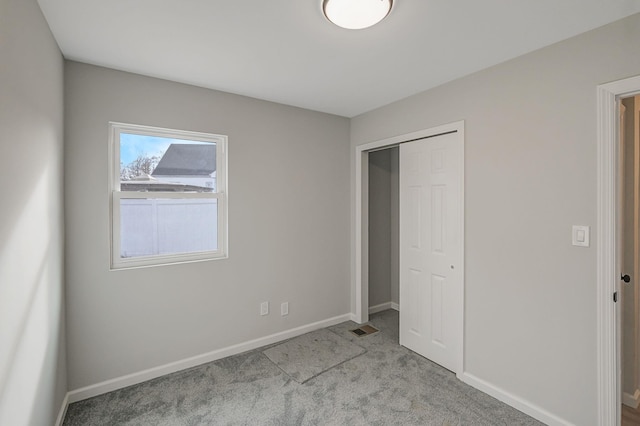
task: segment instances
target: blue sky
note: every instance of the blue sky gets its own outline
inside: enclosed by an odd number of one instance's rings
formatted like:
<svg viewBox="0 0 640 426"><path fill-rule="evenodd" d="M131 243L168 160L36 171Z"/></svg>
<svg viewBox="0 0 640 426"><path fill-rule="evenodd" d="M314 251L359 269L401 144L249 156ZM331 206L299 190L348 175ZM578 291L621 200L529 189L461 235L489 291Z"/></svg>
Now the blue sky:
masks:
<svg viewBox="0 0 640 426"><path fill-rule="evenodd" d="M120 160L123 165L127 165L141 155L150 156L156 155L161 157L171 144L191 144L208 143L206 142L201 142L185 140L151 136L122 133L120 135Z"/></svg>

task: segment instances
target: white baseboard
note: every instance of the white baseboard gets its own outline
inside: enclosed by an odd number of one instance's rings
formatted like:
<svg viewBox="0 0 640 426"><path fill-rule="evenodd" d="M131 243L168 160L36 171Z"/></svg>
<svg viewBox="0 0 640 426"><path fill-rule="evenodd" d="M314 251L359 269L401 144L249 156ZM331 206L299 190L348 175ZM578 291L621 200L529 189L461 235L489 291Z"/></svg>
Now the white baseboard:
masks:
<svg viewBox="0 0 640 426"><path fill-rule="evenodd" d="M62 426L66 413L69 403L69 393L67 392L62 402L60 410L55 423L55 426Z"/></svg>
<svg viewBox="0 0 640 426"><path fill-rule="evenodd" d="M622 403L625 405L630 407L634 409L634 410L637 409L640 404L640 389L636 389L633 395L630 394L626 392L623 392L622 399L623 399Z"/></svg>
<svg viewBox="0 0 640 426"><path fill-rule="evenodd" d="M316 322L267 336L188 358L138 372L119 377L71 391L67 395L68 403L72 403L136 384L168 374L234 355L291 338L323 328L332 326L351 319L351 314L346 314Z"/></svg>
<svg viewBox="0 0 640 426"><path fill-rule="evenodd" d="M368 312L369 310L369 314L373 314L379 312L390 309L395 309L393 310L399 311L399 304L398 304L394 302L387 302L385 303L384 303L369 307Z"/></svg>
<svg viewBox="0 0 640 426"><path fill-rule="evenodd" d="M466 372L457 376L461 381L501 401L526 414L550 426L573 426L573 424L553 414L534 404L493 385Z"/></svg>
<svg viewBox="0 0 640 426"><path fill-rule="evenodd" d="M370 306L368 309L369 314L372 314L386 310L391 309L392 302L388 302L380 304L374 306Z"/></svg>

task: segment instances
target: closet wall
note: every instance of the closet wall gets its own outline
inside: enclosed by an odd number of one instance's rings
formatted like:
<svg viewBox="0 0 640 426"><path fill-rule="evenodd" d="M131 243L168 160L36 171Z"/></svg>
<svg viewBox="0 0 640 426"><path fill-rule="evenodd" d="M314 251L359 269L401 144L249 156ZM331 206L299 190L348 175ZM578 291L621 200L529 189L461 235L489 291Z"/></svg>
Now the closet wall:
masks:
<svg viewBox="0 0 640 426"><path fill-rule="evenodd" d="M391 303L396 307L399 302L399 249L398 245L399 231L399 217L398 213L399 203L398 183L399 173L399 149L397 147L369 153L369 307L377 307Z"/></svg>

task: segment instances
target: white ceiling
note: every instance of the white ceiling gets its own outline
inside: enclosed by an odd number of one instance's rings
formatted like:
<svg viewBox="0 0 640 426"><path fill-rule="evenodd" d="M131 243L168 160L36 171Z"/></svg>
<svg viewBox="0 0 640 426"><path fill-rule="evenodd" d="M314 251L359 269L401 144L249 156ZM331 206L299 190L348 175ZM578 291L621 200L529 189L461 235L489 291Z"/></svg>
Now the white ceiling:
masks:
<svg viewBox="0 0 640 426"><path fill-rule="evenodd" d="M340 115L351 117L539 48L603 25L640 11L640 0L396 0L391 14L379 25L363 30L344 30L328 22L322 14L320 0L38 0L65 58Z"/></svg>

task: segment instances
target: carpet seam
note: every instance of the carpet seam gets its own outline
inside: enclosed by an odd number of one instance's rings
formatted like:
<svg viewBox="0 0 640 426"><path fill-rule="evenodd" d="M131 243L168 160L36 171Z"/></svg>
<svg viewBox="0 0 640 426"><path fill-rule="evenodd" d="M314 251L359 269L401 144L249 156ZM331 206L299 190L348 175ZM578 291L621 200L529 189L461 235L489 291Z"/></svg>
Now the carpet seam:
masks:
<svg viewBox="0 0 640 426"><path fill-rule="evenodd" d="M300 382L293 377L272 360L264 353L267 349L260 351L261 355L267 359L271 363L277 367L278 369L292 380L300 385L303 385L321 375L345 363L361 356L369 352L365 347L363 347L340 335L340 334L329 328L323 330L325 330L348 342L362 350L362 352L350 358L344 360L339 363L332 366L305 380ZM295 339L302 336L299 336L292 338L274 345L271 347L275 347L279 345ZM366 324L370 324L368 321ZM310 332L309 334L314 332ZM372 333L372 335L376 333Z"/></svg>

